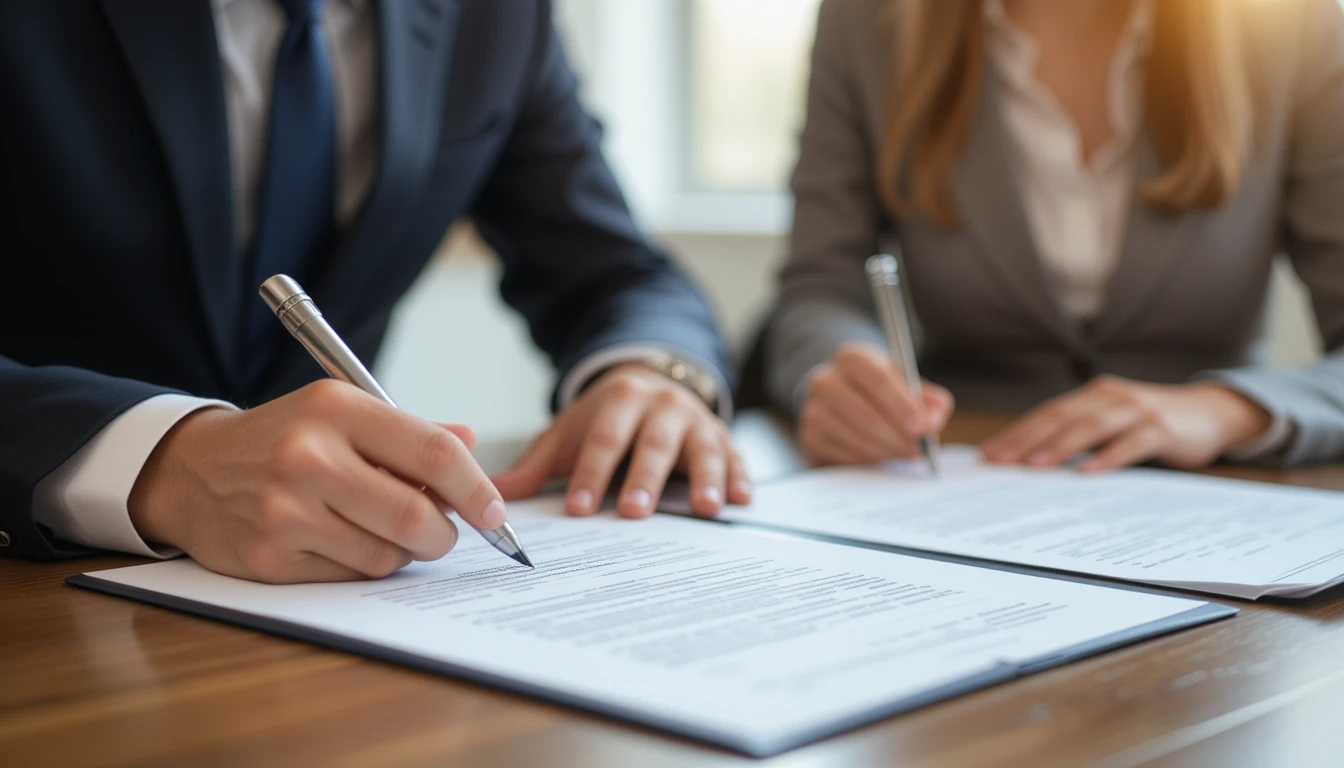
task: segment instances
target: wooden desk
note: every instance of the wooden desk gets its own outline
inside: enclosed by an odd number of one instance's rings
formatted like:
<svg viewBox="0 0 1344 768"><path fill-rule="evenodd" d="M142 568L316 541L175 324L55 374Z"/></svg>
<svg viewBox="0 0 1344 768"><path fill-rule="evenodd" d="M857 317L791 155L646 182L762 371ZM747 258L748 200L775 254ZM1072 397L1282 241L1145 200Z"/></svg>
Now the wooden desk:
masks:
<svg viewBox="0 0 1344 768"><path fill-rule="evenodd" d="M754 763L734 755L570 710L64 586L61 579L75 572L133 564L134 558L108 557L50 566L0 561L0 766L118 764L151 765L374 765L537 766L556 768L719 766ZM1241 603L1242 616L1146 643L945 703L784 755L769 764L781 766L1201 765L1246 766L1344 765L1339 732L1344 725L1344 594L1337 592L1298 606ZM788 469L791 454L768 420L753 419L742 425L743 449L765 475ZM1245 470L1219 472L1258 479L1344 490L1344 467L1279 474ZM956 443L980 440L1001 422L993 418L959 417L947 437Z"/></svg>

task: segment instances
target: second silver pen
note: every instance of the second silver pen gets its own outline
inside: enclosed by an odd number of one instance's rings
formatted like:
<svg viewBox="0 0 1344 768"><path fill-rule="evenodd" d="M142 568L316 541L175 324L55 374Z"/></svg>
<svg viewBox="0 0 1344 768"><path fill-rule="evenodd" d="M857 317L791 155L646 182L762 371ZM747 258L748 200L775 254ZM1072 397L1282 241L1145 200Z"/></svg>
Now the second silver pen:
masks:
<svg viewBox="0 0 1344 768"><path fill-rule="evenodd" d="M904 294L901 283L900 266L896 258L887 254L880 254L867 259L866 271L883 330L892 353L903 372L907 388L915 402L923 403L922 384ZM939 474L939 443L937 435L924 435L918 441L934 477Z"/></svg>
<svg viewBox="0 0 1344 768"><path fill-rule="evenodd" d="M276 275L265 281L259 289L259 294L291 334L300 342L331 377L353 385L395 408L395 403L356 356L325 320L313 302L294 279L284 275ZM520 564L534 567L509 523L505 523L493 530L476 529L481 536L495 548Z"/></svg>

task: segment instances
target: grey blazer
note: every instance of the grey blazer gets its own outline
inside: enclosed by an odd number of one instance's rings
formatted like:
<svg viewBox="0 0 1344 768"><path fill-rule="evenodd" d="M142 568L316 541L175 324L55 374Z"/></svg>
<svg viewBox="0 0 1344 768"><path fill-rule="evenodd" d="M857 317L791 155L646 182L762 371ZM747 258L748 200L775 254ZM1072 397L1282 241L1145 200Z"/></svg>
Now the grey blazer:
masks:
<svg viewBox="0 0 1344 768"><path fill-rule="evenodd" d="M810 372L850 339L883 344L863 275L864 258L898 244L904 254L914 311L921 329L921 369L926 377L951 389L962 409L1018 412L1105 373L1151 382L1178 383L1198 377L1219 377L1294 425L1292 440L1267 461L1296 464L1344 457L1344 15L1337 0L1247 4L1264 10L1253 26L1250 50L1263 102L1257 147L1238 193L1222 208L1168 216L1134 198L1122 253L1102 315L1086 328L1066 320L1043 273L1017 186L1014 152L996 106L997 81L991 72L953 180L953 195L963 225L948 231L919 216L894 222L880 205L874 168L891 85L891 0L824 0L813 58L807 118L792 187L796 203L790 255L781 275L782 292L766 341L767 388L778 401L798 405ZM1328 354L1318 365L1275 371L1263 366L1263 319L1272 260L1285 252L1308 288ZM1140 184L1163 170L1149 137L1140 135L1136 175Z"/></svg>

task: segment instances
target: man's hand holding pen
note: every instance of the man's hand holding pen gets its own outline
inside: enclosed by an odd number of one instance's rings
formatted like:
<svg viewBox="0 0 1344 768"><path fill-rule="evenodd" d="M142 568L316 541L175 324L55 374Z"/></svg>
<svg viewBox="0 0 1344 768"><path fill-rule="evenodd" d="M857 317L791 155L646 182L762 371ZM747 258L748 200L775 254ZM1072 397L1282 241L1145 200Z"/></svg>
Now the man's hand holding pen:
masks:
<svg viewBox="0 0 1344 768"><path fill-rule="evenodd" d="M476 438L470 428L439 426L400 411L347 384L326 379L249 411L202 410L182 420L158 445L134 485L129 501L132 522L145 539L183 550L209 569L237 577L275 583L353 580L384 577L414 561L436 561L454 548L460 534L445 510L450 507L477 529L495 529L506 520L502 498L470 453Z"/></svg>

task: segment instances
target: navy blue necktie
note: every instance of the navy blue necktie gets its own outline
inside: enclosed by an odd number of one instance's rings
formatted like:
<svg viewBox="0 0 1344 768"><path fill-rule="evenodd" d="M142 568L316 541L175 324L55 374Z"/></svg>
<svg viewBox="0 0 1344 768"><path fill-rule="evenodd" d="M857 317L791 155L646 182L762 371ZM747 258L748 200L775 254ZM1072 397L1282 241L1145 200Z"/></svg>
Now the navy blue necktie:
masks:
<svg viewBox="0 0 1344 768"><path fill-rule="evenodd" d="M275 0L286 12L289 22L275 60L265 165L260 191L256 233L244 293L243 332L241 336L244 385L250 395L285 344L286 331L257 295L257 287L269 277L284 272L304 284L316 259L325 248L333 227L336 140L335 101L330 62L320 23L321 0Z"/></svg>

